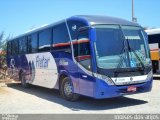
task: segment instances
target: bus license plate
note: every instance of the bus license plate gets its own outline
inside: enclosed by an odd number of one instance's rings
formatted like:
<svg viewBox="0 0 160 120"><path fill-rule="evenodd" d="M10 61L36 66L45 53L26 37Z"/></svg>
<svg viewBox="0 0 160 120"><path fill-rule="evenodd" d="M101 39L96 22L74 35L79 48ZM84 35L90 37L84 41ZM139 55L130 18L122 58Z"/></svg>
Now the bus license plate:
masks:
<svg viewBox="0 0 160 120"><path fill-rule="evenodd" d="M136 92L137 88L136 86L130 86L127 88L127 92Z"/></svg>

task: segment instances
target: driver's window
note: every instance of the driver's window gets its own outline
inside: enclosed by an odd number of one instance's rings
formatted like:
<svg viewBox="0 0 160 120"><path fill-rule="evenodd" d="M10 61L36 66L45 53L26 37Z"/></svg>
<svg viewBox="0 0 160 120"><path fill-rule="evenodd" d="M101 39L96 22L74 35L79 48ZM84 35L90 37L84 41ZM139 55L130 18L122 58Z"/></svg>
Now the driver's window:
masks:
<svg viewBox="0 0 160 120"><path fill-rule="evenodd" d="M74 54L75 58L77 61L78 62L85 68L88 70L91 70L91 59L90 44L89 39L88 30L82 30L84 31L80 31L78 35L77 40L74 44Z"/></svg>

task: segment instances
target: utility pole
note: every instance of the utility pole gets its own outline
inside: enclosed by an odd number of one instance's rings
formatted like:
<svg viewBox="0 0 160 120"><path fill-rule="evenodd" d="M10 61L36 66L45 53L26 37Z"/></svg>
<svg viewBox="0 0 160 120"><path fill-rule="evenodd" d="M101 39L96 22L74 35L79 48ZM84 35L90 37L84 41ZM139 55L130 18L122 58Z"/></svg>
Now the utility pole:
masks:
<svg viewBox="0 0 160 120"><path fill-rule="evenodd" d="M137 22L137 18L135 17L134 16L134 0L132 0L132 22Z"/></svg>
<svg viewBox="0 0 160 120"><path fill-rule="evenodd" d="M134 0L132 0L132 21L134 21Z"/></svg>

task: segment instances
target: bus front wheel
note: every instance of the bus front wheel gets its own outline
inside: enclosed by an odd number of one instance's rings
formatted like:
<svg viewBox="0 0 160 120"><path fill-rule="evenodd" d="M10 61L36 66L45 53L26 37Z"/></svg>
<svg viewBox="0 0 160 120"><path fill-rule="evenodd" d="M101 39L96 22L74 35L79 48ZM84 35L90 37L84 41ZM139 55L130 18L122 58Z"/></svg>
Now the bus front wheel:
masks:
<svg viewBox="0 0 160 120"><path fill-rule="evenodd" d="M75 93L73 93L73 85L71 80L67 77L63 78L63 79L60 86L60 93L63 98L69 101L74 101L78 100L78 99L80 95L79 95Z"/></svg>

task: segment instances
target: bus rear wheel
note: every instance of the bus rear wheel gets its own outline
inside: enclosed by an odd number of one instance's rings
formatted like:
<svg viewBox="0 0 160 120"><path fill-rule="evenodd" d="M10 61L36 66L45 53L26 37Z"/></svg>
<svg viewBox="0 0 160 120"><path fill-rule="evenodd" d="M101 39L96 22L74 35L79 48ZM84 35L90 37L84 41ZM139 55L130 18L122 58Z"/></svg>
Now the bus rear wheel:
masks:
<svg viewBox="0 0 160 120"><path fill-rule="evenodd" d="M75 93L73 93L73 85L71 80L67 77L63 78L63 79L60 85L60 93L63 98L69 101L74 101L78 100L80 95L79 95Z"/></svg>
<svg viewBox="0 0 160 120"><path fill-rule="evenodd" d="M26 81L25 77L23 73L21 73L19 77L21 82L22 87L27 88L31 87L30 86L30 84L26 82Z"/></svg>

